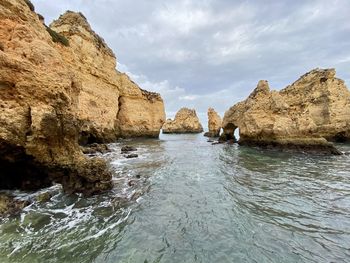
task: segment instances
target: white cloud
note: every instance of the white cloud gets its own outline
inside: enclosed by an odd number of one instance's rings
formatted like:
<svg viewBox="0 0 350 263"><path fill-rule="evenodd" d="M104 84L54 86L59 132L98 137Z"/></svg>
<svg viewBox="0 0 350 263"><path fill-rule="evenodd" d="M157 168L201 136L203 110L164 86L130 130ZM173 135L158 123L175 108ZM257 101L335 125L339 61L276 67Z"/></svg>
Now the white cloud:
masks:
<svg viewBox="0 0 350 263"><path fill-rule="evenodd" d="M199 98L201 96L197 95L187 95L185 96L181 96L180 95L179 100L189 101L193 101Z"/></svg>
<svg viewBox="0 0 350 263"><path fill-rule="evenodd" d="M160 92L164 99L167 113L171 115L183 106L194 108L204 116L208 107L213 107L222 113L236 102L246 97L260 79L268 79L272 88L283 88L307 71L317 67L333 67L337 69L337 75L349 83L350 77L350 25L349 21L350 0L336 0L331 3L321 0L302 1L298 0L265 1L225 0L181 0L166 2L161 0L147 1L107 0L74 0L49 1L45 0L32 0L36 6L37 11L45 16L48 23L67 9L83 12L95 31L103 37L116 54L119 62L126 64L128 68L119 64L119 70L127 72L143 89Z"/></svg>
<svg viewBox="0 0 350 263"><path fill-rule="evenodd" d="M157 22L171 30L170 32L176 33L189 34L192 30L204 27L209 24L212 20L212 15L208 9L204 9L202 4L199 8L195 1L188 1L177 1L163 5L152 14Z"/></svg>

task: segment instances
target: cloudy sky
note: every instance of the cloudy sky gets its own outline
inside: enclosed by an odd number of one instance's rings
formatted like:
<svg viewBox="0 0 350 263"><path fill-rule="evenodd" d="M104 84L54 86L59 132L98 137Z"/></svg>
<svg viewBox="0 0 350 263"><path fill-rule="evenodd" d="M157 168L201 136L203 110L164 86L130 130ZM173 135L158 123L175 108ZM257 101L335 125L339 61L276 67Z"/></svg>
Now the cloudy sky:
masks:
<svg viewBox="0 0 350 263"><path fill-rule="evenodd" d="M235 0L174 0L170 1L148 0L32 0L38 12L44 15L48 24L66 10L81 11L87 18L94 30L105 39L117 56L118 69L129 74L142 88L161 93L165 101L167 114L170 118L181 106L193 107L203 116L210 105L222 114L228 108L248 95L260 79L268 80L272 89L280 89L296 80L299 76L316 67L336 67L338 77L343 78L350 87L350 0L325 1L321 0Z"/></svg>

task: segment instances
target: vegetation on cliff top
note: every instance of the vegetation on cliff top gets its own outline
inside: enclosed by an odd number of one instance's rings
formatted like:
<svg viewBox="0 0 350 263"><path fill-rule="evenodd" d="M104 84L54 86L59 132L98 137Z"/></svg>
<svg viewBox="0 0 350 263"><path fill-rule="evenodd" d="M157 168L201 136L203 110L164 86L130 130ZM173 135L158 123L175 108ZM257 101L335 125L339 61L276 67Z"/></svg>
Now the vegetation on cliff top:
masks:
<svg viewBox="0 0 350 263"><path fill-rule="evenodd" d="M51 35L53 42L58 43L60 43L64 45L65 46L69 46L69 42L67 38L64 36L51 29L50 27L46 26L46 28L47 32Z"/></svg>

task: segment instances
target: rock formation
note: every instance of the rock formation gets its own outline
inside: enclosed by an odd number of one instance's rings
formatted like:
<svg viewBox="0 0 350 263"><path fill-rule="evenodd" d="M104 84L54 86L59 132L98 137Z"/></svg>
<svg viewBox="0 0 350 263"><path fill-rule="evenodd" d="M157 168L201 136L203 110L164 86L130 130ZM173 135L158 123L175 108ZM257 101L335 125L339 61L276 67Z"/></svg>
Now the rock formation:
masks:
<svg viewBox="0 0 350 263"><path fill-rule="evenodd" d="M163 126L163 133L199 133L203 132L203 128L198 118L194 109L182 108L177 112L177 113L174 120L168 119L164 125Z"/></svg>
<svg viewBox="0 0 350 263"><path fill-rule="evenodd" d="M219 137L221 129L222 123L221 117L219 115L213 108L209 108L208 111L207 116L208 114L208 129L209 131L204 134L204 136L211 137Z"/></svg>
<svg viewBox="0 0 350 263"><path fill-rule="evenodd" d="M29 205L30 203L27 201L16 200L13 196L7 195L9 194L0 193L0 220L2 216L13 215L19 213L24 207Z"/></svg>
<svg viewBox="0 0 350 263"><path fill-rule="evenodd" d="M103 39L96 34L91 28L86 19L81 13L67 11L65 14L61 15L59 19L53 22L50 26L53 30L66 37L69 41L70 49L62 48L61 53L66 63L74 70L75 76L79 77L81 90L78 96L78 117L82 122L81 141L92 142L107 142L113 140L118 137L158 137L161 128L165 120L165 113L163 101L159 94L146 91L141 89L125 74L120 73L116 69L116 58L113 52L106 44Z"/></svg>
<svg viewBox="0 0 350 263"><path fill-rule="evenodd" d="M280 91L270 91L267 81L260 81L257 87L245 101L238 103L229 109L225 114L223 121L224 132L223 136L227 139L233 138L235 129L239 127L240 141L241 144L258 145L270 145L282 147L290 147L302 150L307 150L338 154L338 152L329 141L344 141L350 139L350 93L343 81L335 77L335 69L316 69L304 75L291 85Z"/></svg>
<svg viewBox="0 0 350 263"><path fill-rule="evenodd" d="M163 102L159 95L141 90L125 75L115 70L116 63L115 56L102 39L92 31L84 16L79 13L68 12L53 23L51 28L44 26L42 17L37 15L29 0L3 0L0 4L0 164L0 189L9 188L34 189L48 185L54 182L61 183L66 191L90 194L101 192L111 187L111 175L104 160L96 158L87 158L83 154L77 142L88 143L110 141L121 136L129 137L138 136L157 136L165 118Z"/></svg>

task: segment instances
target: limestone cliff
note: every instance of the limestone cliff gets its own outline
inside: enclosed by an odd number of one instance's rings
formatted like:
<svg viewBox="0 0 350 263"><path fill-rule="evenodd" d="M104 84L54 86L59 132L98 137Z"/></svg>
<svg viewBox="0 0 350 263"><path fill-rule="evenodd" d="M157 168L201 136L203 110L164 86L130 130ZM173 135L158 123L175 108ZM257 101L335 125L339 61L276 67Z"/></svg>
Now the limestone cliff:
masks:
<svg viewBox="0 0 350 263"><path fill-rule="evenodd" d="M210 137L219 137L222 124L222 122L221 118L217 112L212 108L209 108L208 111L207 116L208 114L208 132L205 133L205 136Z"/></svg>
<svg viewBox="0 0 350 263"><path fill-rule="evenodd" d="M350 139L350 93L343 81L335 77L335 69L316 69L304 75L291 85L280 91L270 91L267 81L260 81L257 87L246 100L235 105L226 112L223 120L224 136L229 139L233 137L234 130L239 127L240 138L239 143L244 144L285 146L309 150L315 149L326 152L338 153L327 140L343 141Z"/></svg>
<svg viewBox="0 0 350 263"><path fill-rule="evenodd" d="M120 136L125 138L132 137L158 137L161 129L165 121L165 112L163 100L159 94L140 89L126 74L119 74L120 87L119 110L117 117L117 127L118 127Z"/></svg>
<svg viewBox="0 0 350 263"><path fill-rule="evenodd" d="M78 116L82 123L82 135L85 135L87 141L109 141L113 140L117 137L158 137L161 128L165 120L165 113L163 101L159 94L145 91L141 89L125 74L120 73L116 69L116 57L110 48L106 45L105 41L92 30L85 17L80 13L68 11L51 24L50 28L63 35L69 40L70 45L70 49L63 49L63 57L68 65L69 64L81 81L81 91L78 97Z"/></svg>
<svg viewBox="0 0 350 263"><path fill-rule="evenodd" d="M159 95L151 96L135 86L134 100L124 105L122 97L130 97L129 90L125 86L125 76L115 70L116 61L113 53L102 40L92 31L85 18L80 14L69 12L64 15L49 28L42 23L42 18L35 13L33 7L28 0L3 0L0 4L0 163L0 189L11 188L33 189L51 184L53 181L61 183L66 191L77 191L89 194L102 191L111 187L111 175L104 161L97 159L88 159L82 153L78 144L78 139L85 139L86 142L111 140L123 134L123 127L130 124L124 122L125 119L140 127L135 127L127 136L140 136L147 129L155 134L161 128L164 112L163 103ZM145 106L135 105L137 109L144 109L137 116L131 105L134 101ZM149 108L155 111L154 106L158 110L163 110L160 114L148 113ZM127 108L122 115L124 119L119 119L123 107ZM56 32L63 32L68 39Z"/></svg>
<svg viewBox="0 0 350 263"><path fill-rule="evenodd" d="M165 124L164 124L162 129L164 134L165 133L199 133L203 132L203 128L198 118L195 109L181 108L177 113L174 120L168 119Z"/></svg>

